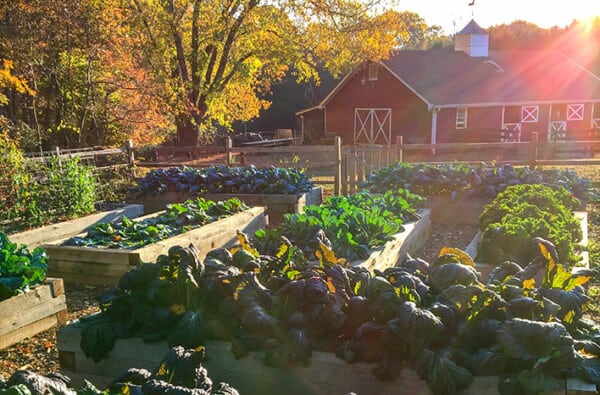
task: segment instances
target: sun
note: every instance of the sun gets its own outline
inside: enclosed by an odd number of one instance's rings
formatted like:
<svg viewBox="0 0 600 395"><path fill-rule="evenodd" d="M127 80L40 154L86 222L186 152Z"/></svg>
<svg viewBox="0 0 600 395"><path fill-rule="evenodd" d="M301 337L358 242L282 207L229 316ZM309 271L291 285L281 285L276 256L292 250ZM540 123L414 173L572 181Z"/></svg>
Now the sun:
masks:
<svg viewBox="0 0 600 395"><path fill-rule="evenodd" d="M579 20L578 23L581 27L581 28L584 33L590 33L593 31L600 29L600 15L595 15L597 16L592 16Z"/></svg>

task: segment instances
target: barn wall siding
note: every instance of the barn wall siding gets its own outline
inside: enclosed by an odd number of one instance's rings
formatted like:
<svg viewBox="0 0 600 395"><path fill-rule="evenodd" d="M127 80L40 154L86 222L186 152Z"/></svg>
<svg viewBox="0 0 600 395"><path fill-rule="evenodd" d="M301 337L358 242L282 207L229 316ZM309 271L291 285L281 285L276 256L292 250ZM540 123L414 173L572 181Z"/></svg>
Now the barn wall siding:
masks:
<svg viewBox="0 0 600 395"><path fill-rule="evenodd" d="M326 131L334 133L342 137L343 144L353 144L355 108L392 108L391 142L394 143L397 136L403 135L406 143L429 142L431 126L431 113L427 111L426 104L386 70L380 66L377 81L368 81L366 70L357 73L332 99L326 106Z"/></svg>

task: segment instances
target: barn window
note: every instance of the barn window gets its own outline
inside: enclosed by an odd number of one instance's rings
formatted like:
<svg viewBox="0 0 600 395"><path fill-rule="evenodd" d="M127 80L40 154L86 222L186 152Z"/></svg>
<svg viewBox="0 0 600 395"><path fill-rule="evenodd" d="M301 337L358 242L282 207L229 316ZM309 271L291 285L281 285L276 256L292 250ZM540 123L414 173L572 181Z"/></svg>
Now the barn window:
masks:
<svg viewBox="0 0 600 395"><path fill-rule="evenodd" d="M368 67L368 80L371 81L376 81L378 78L378 64L376 63L370 63Z"/></svg>
<svg viewBox="0 0 600 395"><path fill-rule="evenodd" d="M582 104L569 104L567 108L567 120L570 121L580 121L584 119L584 105Z"/></svg>
<svg viewBox="0 0 600 395"><path fill-rule="evenodd" d="M457 108L456 113L456 129L466 129L467 127L467 108Z"/></svg>
<svg viewBox="0 0 600 395"><path fill-rule="evenodd" d="M521 109L521 122L526 123L531 123L538 122L539 114L539 106L523 106Z"/></svg>

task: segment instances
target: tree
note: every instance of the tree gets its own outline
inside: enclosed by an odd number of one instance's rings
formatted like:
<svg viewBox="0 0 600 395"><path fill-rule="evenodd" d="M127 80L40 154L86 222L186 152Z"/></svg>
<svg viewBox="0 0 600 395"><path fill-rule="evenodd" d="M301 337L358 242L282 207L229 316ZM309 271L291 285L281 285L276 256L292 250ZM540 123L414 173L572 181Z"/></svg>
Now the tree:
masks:
<svg viewBox="0 0 600 395"><path fill-rule="evenodd" d="M128 138L151 144L158 130L166 130L171 123L161 110L166 106L162 101L163 95L155 92L163 88L149 78L138 54L131 51L137 37L128 27L129 9L122 6L122 0L31 0L14 0L0 3L0 53L14 61L15 74L26 79L38 94L34 96L23 95L11 90L11 104L1 109L21 135L25 148L60 145L68 147L120 144Z"/></svg>
<svg viewBox="0 0 600 395"><path fill-rule="evenodd" d="M275 3L257 0L131 0L132 28L143 37L138 50L142 51L146 65L155 79L161 83L175 119L179 144L192 145L197 143L199 135L215 124L227 126L234 120L244 121L257 116L259 111L270 104L260 97L269 91L272 83L281 80L292 65L298 81L318 79L317 67L321 62L334 76L343 73L358 61L386 58L396 45L396 40L404 31L404 24L397 12L390 11L375 15L371 14L377 3L361 3L357 0L283 0Z"/></svg>

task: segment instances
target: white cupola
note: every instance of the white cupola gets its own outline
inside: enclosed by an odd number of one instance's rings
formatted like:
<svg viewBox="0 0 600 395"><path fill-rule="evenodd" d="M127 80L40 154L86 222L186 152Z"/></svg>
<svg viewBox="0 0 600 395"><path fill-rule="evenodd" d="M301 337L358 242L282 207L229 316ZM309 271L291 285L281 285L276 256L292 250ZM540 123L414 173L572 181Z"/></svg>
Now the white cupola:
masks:
<svg viewBox="0 0 600 395"><path fill-rule="evenodd" d="M489 50L489 35L486 30L482 28L472 19L461 31L456 34L455 39L455 51L461 51L466 53L471 57L487 57Z"/></svg>

